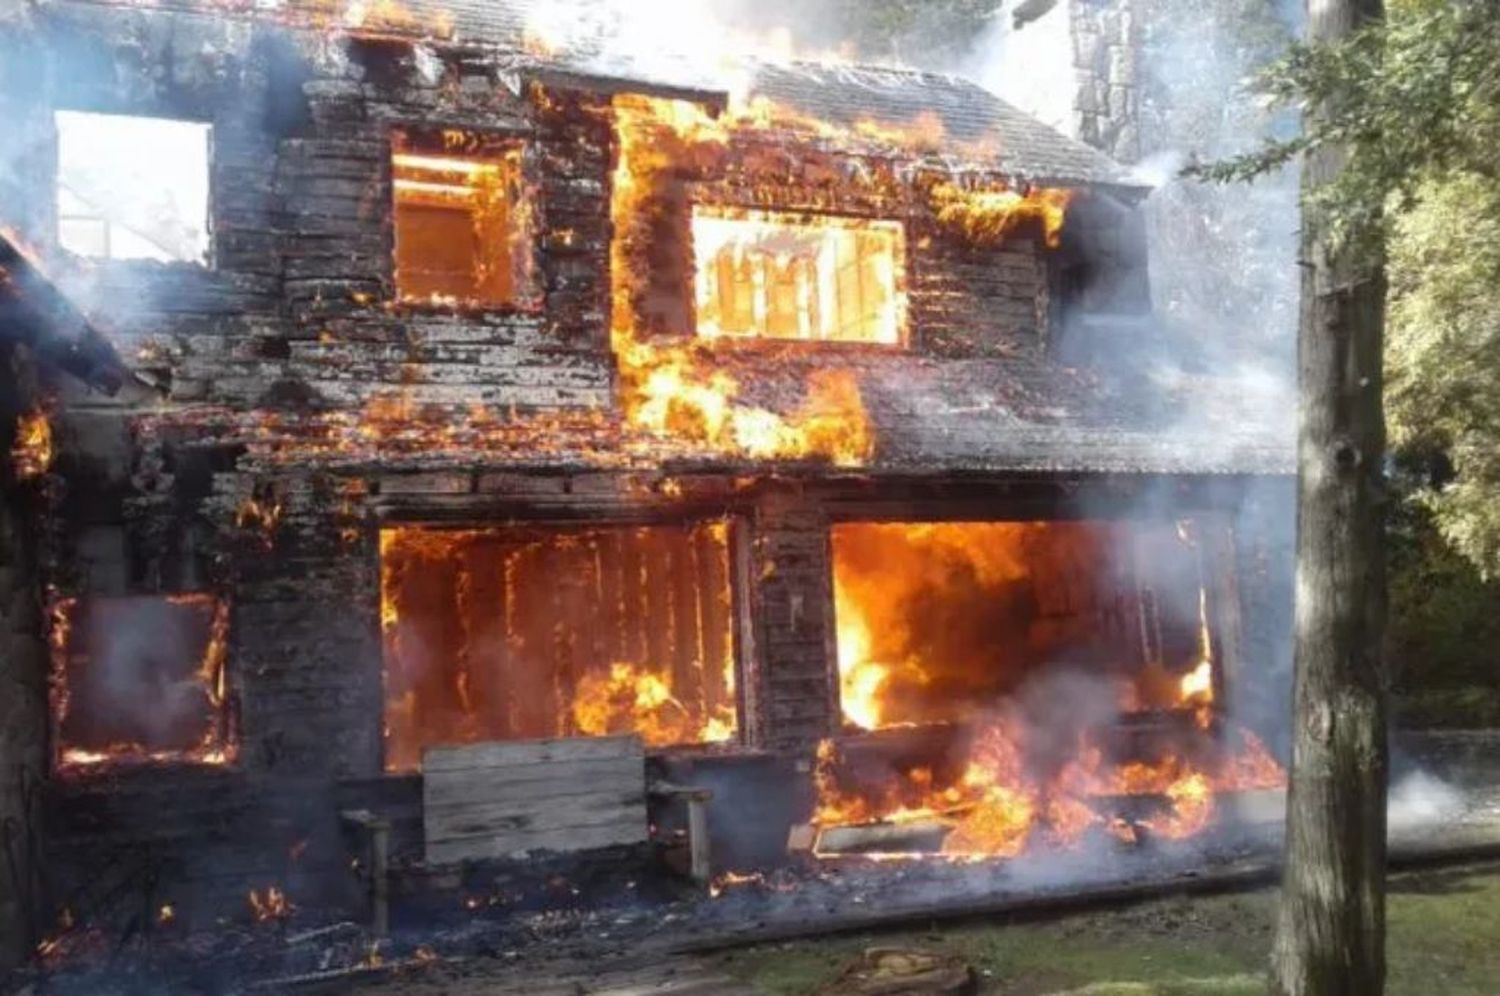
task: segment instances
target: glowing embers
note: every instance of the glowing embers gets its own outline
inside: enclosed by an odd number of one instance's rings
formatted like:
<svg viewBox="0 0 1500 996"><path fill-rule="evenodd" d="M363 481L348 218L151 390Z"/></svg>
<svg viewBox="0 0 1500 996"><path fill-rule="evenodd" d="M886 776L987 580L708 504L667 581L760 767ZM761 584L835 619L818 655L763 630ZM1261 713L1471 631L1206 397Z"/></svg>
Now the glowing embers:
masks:
<svg viewBox="0 0 1500 996"><path fill-rule="evenodd" d="M904 229L899 222L843 217L795 214L695 206L692 224L695 257L697 334L894 344L901 342L905 315L904 266Z"/></svg>
<svg viewBox="0 0 1500 996"><path fill-rule="evenodd" d="M223 764L233 760L235 752L226 676L228 606L207 595L170 596L56 601L52 607L53 713L58 767L64 771L117 763L168 762Z"/></svg>
<svg viewBox="0 0 1500 996"><path fill-rule="evenodd" d="M17 418L10 456L13 472L16 478L23 481L41 476L49 470L55 456L54 438L48 412L41 406Z"/></svg>
<svg viewBox="0 0 1500 996"><path fill-rule="evenodd" d="M865 729L959 721L987 712L1043 668L1079 672L1112 686L1120 712L1211 706L1213 679L1207 595L1191 530L1170 525L1093 522L998 522L994 523L851 523L833 527L834 583L842 709L846 724Z"/></svg>
<svg viewBox="0 0 1500 996"><path fill-rule="evenodd" d="M397 132L393 138L393 185L395 205L396 285L402 302L483 308L528 304L533 296L530 200L523 180L522 151L518 145L491 140L465 132L447 131L433 134Z"/></svg>
<svg viewBox="0 0 1500 996"><path fill-rule="evenodd" d="M426 746L496 740L638 732L652 746L731 740L736 728L727 523L714 522L681 526L570 528L517 526L483 531L451 531L409 528L382 531L383 621L386 668L386 753L388 770L415 770Z"/></svg>

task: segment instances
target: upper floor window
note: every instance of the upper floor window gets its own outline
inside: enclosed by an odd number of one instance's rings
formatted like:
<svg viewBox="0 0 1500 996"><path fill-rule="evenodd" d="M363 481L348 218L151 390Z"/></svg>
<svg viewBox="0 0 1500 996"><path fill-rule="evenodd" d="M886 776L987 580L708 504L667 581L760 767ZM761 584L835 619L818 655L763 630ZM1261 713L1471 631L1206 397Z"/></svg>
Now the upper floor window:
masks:
<svg viewBox="0 0 1500 996"><path fill-rule="evenodd" d="M401 302L459 306L504 306L524 304L531 292L531 214L523 177L522 150L519 144L458 131L396 133L393 140L393 169L396 289Z"/></svg>
<svg viewBox="0 0 1500 996"><path fill-rule="evenodd" d="M95 259L140 259L205 263L209 248L208 210L210 126L202 123L146 117L60 111L55 116L58 144L56 202L59 246L66 251Z"/></svg>
<svg viewBox="0 0 1500 996"><path fill-rule="evenodd" d="M900 344L905 322L904 259L904 228L894 221L701 206L694 207L692 223L696 277L697 330L699 335Z"/></svg>

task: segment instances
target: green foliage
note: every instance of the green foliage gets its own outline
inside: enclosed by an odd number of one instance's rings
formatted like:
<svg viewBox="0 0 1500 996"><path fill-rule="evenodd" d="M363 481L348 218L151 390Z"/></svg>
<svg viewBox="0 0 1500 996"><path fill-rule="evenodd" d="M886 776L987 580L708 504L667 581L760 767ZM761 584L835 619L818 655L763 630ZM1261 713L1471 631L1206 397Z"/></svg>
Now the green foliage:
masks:
<svg viewBox="0 0 1500 996"><path fill-rule="evenodd" d="M1500 326L1500 142L1500 0L1393 0L1387 20L1338 45L1296 45L1257 80L1260 91L1274 102L1306 111L1300 135L1266 142L1254 152L1199 168L1197 174L1220 181L1252 180L1322 145L1343 145L1349 156L1340 177L1303 202L1303 210L1328 226L1335 242L1357 248L1384 246L1390 289L1386 348L1388 421L1396 466L1391 577L1391 633L1408 723L1500 721L1500 683L1489 648L1500 645L1500 587L1490 580L1500 575Z"/></svg>
<svg viewBox="0 0 1500 996"><path fill-rule="evenodd" d="M1461 172L1496 178L1500 166L1493 152L1500 140L1500 39L1500 0L1405 0L1394 5L1389 18L1336 45L1299 43L1258 77L1258 90L1272 101L1307 111L1299 136L1268 140L1254 152L1193 169L1196 174L1219 181L1249 180L1276 169L1314 148L1338 144L1348 149L1348 164L1335 182L1324 187L1303 209L1323 216L1335 242L1358 245L1376 242L1383 212L1393 195L1402 206L1427 182Z"/></svg>
<svg viewBox="0 0 1500 996"><path fill-rule="evenodd" d="M1470 172L1426 181L1415 189L1406 208L1393 216L1389 266L1391 298L1387 345L1388 386L1387 402L1393 448L1408 464L1417 463L1425 470L1409 493L1430 511L1439 534L1488 576L1500 574L1500 377L1500 184L1492 177Z"/></svg>
<svg viewBox="0 0 1500 996"><path fill-rule="evenodd" d="M1431 510L1419 501L1400 505L1390 530L1390 651L1396 665L1395 688L1402 725L1410 727L1500 725L1500 611L1500 582L1484 579L1473 563L1453 547L1440 532Z"/></svg>

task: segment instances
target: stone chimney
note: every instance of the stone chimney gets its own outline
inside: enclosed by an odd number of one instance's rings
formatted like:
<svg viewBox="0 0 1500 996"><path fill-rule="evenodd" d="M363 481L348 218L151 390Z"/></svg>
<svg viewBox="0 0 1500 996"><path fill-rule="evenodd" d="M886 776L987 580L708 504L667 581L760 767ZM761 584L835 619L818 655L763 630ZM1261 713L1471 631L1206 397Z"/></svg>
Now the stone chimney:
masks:
<svg viewBox="0 0 1500 996"><path fill-rule="evenodd" d="M1092 145L1124 163L1134 162L1141 156L1139 65L1142 38L1134 0L1008 0L998 14L996 54L985 71L985 82L1001 96L1068 135Z"/></svg>

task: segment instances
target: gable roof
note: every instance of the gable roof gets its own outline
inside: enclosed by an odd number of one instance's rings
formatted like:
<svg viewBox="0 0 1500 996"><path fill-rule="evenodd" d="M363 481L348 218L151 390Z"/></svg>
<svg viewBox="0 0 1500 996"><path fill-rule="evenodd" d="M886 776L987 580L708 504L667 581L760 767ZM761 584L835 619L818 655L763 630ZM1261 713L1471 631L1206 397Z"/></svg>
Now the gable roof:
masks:
<svg viewBox="0 0 1500 996"><path fill-rule="evenodd" d="M1038 121L973 82L957 76L896 68L799 62L790 64L760 64L752 76L751 92L831 123L851 126L866 122L898 128L914 128L920 133L937 126L937 135L923 138L935 143L940 154L984 165L1036 182L1071 182L1131 186L1124 169L1105 154Z"/></svg>
<svg viewBox="0 0 1500 996"><path fill-rule="evenodd" d="M686 55L654 54L647 60L586 36L566 48L539 53L528 41L527 25L534 10L544 7L555 21L558 7L576 7L583 17L590 6L587 0L404 0L401 17L350 30L357 37L363 30L382 36L408 36L440 48L447 45L493 47L516 54L516 69L608 83L615 89L634 89L722 101L729 97L723 80L730 75L748 98L763 97L816 119L847 126L870 123L890 129L910 129L924 145L924 156L995 171L1036 183L1107 185L1123 188L1141 187L1109 156L1040 122L974 82L958 76L887 66L748 59L724 72L710 72Z"/></svg>

